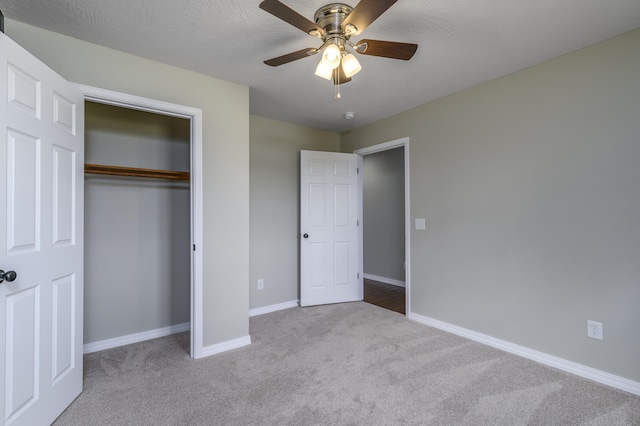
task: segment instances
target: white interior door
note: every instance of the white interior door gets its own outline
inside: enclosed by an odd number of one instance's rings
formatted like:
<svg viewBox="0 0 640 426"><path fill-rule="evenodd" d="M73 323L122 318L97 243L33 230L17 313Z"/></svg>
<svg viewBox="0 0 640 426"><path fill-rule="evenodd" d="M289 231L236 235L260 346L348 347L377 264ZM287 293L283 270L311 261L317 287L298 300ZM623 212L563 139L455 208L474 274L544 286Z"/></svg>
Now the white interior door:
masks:
<svg viewBox="0 0 640 426"><path fill-rule="evenodd" d="M306 306L362 300L362 281L359 264L358 229L358 155L329 152L301 151L301 203L300 272L301 276L300 305Z"/></svg>
<svg viewBox="0 0 640 426"><path fill-rule="evenodd" d="M73 400L82 390L83 272L83 204L84 124L84 98L82 93L3 34L0 34L0 235L0 270L15 271L17 277L8 276L0 285L0 384L0 421L4 424L42 425L51 423Z"/></svg>

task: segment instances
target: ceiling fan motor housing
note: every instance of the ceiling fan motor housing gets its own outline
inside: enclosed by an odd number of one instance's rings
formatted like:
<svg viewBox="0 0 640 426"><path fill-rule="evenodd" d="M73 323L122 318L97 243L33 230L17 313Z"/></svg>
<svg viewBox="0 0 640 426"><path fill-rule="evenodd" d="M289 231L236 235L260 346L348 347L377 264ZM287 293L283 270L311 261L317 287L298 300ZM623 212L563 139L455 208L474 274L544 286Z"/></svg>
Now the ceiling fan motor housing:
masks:
<svg viewBox="0 0 640 426"><path fill-rule="evenodd" d="M348 36L342 28L342 24L348 15L352 12L353 8L348 5L340 3L333 3L322 7L316 11L314 18L315 22L319 27L323 28L325 33L324 38L327 39L333 38L337 36L348 39Z"/></svg>

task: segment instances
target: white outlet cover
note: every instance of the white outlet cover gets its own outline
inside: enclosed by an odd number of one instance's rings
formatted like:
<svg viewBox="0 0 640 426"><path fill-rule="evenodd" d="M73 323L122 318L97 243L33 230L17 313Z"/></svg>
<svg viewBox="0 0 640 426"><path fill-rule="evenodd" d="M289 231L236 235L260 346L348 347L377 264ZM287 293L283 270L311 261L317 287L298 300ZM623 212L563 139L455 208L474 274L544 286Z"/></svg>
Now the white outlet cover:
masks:
<svg viewBox="0 0 640 426"><path fill-rule="evenodd" d="M426 223L425 218L416 218L415 221L415 229L418 230L425 230L426 228Z"/></svg>
<svg viewBox="0 0 640 426"><path fill-rule="evenodd" d="M594 321L588 320L587 323L587 336L594 339L603 340L603 328L602 323Z"/></svg>

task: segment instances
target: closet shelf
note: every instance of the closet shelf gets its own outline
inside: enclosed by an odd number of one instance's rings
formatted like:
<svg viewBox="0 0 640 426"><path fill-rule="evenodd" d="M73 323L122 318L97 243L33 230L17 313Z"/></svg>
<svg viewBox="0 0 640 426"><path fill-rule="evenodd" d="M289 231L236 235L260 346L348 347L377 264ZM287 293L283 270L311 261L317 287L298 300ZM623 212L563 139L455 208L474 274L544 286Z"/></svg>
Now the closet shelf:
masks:
<svg viewBox="0 0 640 426"><path fill-rule="evenodd" d="M125 176L177 180L181 180L186 181L190 180L190 173L170 170L163 170L139 168L116 166L106 165L90 164L86 163L85 166L85 174L94 174L118 176Z"/></svg>

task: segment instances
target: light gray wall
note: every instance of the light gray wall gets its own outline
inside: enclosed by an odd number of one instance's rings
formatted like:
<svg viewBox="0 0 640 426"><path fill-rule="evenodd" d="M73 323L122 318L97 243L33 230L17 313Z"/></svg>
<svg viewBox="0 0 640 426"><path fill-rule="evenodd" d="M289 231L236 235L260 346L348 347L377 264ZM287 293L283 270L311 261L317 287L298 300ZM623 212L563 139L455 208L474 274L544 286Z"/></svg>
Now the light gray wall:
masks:
<svg viewBox="0 0 640 426"><path fill-rule="evenodd" d="M251 115L250 179L251 185L251 239L250 305L252 309L291 301L299 299L298 290L299 178L299 150L339 151L339 134L285 123ZM260 278L265 280L265 290L257 290L256 281Z"/></svg>
<svg viewBox="0 0 640 426"><path fill-rule="evenodd" d="M203 113L203 212L204 218L203 241L203 287L204 319L203 341L206 346L248 336L249 332L248 310L249 246L249 87L228 82L40 29L7 19L5 30L9 36L69 81L201 109Z"/></svg>
<svg viewBox="0 0 640 426"><path fill-rule="evenodd" d="M405 241L404 147L391 149L363 156L363 239L364 273L403 282L405 278L404 263Z"/></svg>
<svg viewBox="0 0 640 426"><path fill-rule="evenodd" d="M410 140L411 218L426 217L427 231L411 231L411 304L414 312L640 382L640 308L640 77L640 29L620 36L511 75L475 87L342 135L342 151L349 152L355 149L408 136ZM586 320L603 322L604 341L586 338Z"/></svg>
<svg viewBox="0 0 640 426"><path fill-rule="evenodd" d="M407 136L411 139L411 216L427 218L427 231L412 231L412 310L418 313L638 381L640 309L638 212L640 208L640 119L640 29L621 36L341 135L343 152ZM253 253L249 280L249 106L248 88L51 33L8 20L7 34L71 81L200 108L204 111L205 250L205 344L213 344L248 334L249 288L263 271L253 262L262 255ZM604 322L604 341L586 339L586 319ZM272 304L252 298L252 308Z"/></svg>
<svg viewBox="0 0 640 426"><path fill-rule="evenodd" d="M190 192L188 182L175 182L125 177L114 177L86 174L85 182L84 344L184 323L190 322ZM89 163L186 171L190 171L190 120L183 119L94 103L85 102L85 161Z"/></svg>

